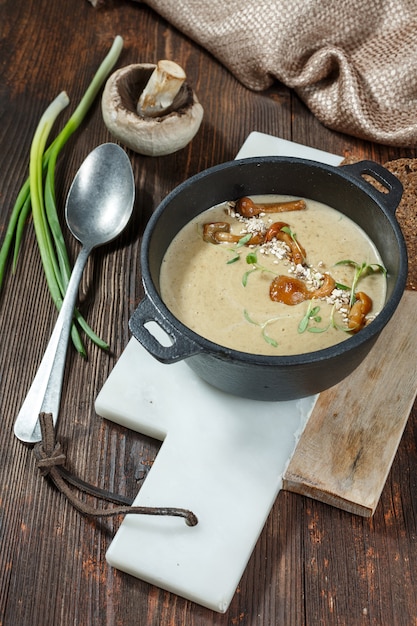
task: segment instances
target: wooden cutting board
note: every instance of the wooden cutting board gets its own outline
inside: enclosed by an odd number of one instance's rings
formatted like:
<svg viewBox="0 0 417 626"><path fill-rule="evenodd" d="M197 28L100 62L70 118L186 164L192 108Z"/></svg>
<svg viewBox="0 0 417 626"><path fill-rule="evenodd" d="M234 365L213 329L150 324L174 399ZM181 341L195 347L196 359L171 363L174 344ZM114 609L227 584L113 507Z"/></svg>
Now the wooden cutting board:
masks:
<svg viewBox="0 0 417 626"><path fill-rule="evenodd" d="M348 378L329 390L320 394L284 475L283 488L317 499L342 509L364 516L371 516L375 510L416 396L417 386L417 333L415 327L417 304L417 292L406 291L396 313L365 360Z"/></svg>

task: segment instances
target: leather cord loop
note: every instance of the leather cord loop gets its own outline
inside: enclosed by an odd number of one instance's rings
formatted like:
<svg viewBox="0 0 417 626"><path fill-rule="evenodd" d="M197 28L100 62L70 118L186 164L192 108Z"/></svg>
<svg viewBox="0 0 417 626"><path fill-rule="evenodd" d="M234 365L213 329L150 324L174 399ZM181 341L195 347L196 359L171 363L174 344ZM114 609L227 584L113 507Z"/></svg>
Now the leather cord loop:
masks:
<svg viewBox="0 0 417 626"><path fill-rule="evenodd" d="M131 500L123 496L104 490L85 482L72 474L64 466L66 459L59 442L56 442L53 422L51 413L40 413L39 418L42 436L42 441L34 446L34 454L37 460L37 465L43 476L49 476L59 491L66 497L73 507L86 516L95 517L108 517L129 514L136 514L162 516L172 516L184 518L187 525L194 526L199 522L194 513L186 509L170 507L153 507L131 506ZM119 506L104 508L97 508L79 499L70 485L83 492L93 496L101 500L114 503Z"/></svg>

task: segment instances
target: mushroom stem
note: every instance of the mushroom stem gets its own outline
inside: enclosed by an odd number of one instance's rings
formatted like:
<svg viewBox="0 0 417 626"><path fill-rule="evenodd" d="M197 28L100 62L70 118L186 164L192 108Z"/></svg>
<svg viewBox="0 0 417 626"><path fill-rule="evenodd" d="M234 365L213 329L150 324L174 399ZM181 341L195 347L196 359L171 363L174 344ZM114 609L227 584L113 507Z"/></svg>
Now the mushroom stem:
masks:
<svg viewBox="0 0 417 626"><path fill-rule="evenodd" d="M152 74L139 99L137 106L137 113L144 117L157 117L162 115L169 109L182 86L186 78L185 72L179 65L172 61L166 60L160 60Z"/></svg>
<svg viewBox="0 0 417 626"><path fill-rule="evenodd" d="M231 225L227 222L213 222L203 224L203 240L206 242L215 244L226 243L239 243L242 241L242 237L245 237L246 244L247 246L256 245L263 243L264 239L262 235L258 233L251 236L247 233L249 240L246 241L246 237L241 234L232 234L230 231Z"/></svg>
<svg viewBox="0 0 417 626"><path fill-rule="evenodd" d="M236 212L237 212L244 217L251 217L259 215L261 213L276 213L290 211L298 211L306 208L306 202L302 199L282 202L262 203L255 203L248 197L242 197L237 200L235 207Z"/></svg>

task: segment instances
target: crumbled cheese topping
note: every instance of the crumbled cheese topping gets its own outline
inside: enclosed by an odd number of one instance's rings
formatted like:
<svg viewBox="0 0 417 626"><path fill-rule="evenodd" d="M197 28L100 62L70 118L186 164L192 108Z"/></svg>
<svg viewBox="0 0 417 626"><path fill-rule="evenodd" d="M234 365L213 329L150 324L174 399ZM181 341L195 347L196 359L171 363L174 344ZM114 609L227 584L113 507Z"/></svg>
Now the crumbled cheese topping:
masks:
<svg viewBox="0 0 417 626"><path fill-rule="evenodd" d="M243 225L241 233L244 234L250 233L255 234L265 234L268 228L268 226L262 218L266 216L263 212L256 216L248 218L241 215L234 210L234 204L230 203L227 208L227 213L233 218Z"/></svg>
<svg viewBox="0 0 417 626"><path fill-rule="evenodd" d="M312 290L317 290L321 286L324 279L324 274L318 271L310 266L306 266L299 264L292 264L292 266L288 269L288 273L293 274L298 278L305 281L308 288Z"/></svg>
<svg viewBox="0 0 417 626"><path fill-rule="evenodd" d="M278 263L280 261L289 259L290 249L288 245L284 242L282 242L274 238L270 241L266 242L259 246L258 250L260 254L274 256L278 259L274 262Z"/></svg>

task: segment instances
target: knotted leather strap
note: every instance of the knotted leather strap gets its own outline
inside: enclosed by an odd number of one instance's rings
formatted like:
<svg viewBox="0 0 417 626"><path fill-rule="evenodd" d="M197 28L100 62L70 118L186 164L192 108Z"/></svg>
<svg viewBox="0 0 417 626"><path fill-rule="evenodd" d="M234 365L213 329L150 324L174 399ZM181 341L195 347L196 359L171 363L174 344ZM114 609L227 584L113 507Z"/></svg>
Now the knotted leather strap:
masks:
<svg viewBox="0 0 417 626"><path fill-rule="evenodd" d="M34 446L34 453L37 460L37 465L43 476L49 476L59 491L66 497L73 507L84 515L94 517L106 517L130 514L183 517L189 526L195 526L198 522L197 518L191 511L180 508L131 506L132 500L94 486L74 476L64 468L66 457L62 450L60 443L56 441L52 415L48 413L41 413L39 419L42 436L42 441ZM118 506L106 508L97 508L79 499L75 491L69 485L75 487L80 491L93 496L99 499L117 504Z"/></svg>

